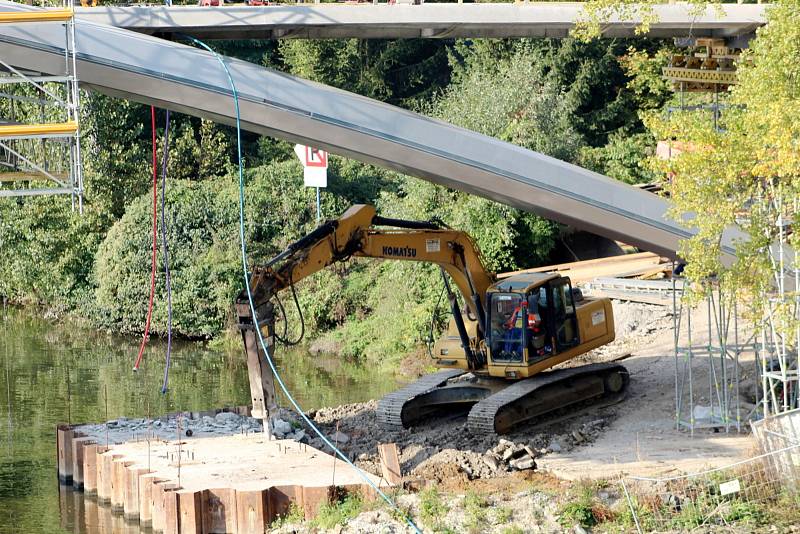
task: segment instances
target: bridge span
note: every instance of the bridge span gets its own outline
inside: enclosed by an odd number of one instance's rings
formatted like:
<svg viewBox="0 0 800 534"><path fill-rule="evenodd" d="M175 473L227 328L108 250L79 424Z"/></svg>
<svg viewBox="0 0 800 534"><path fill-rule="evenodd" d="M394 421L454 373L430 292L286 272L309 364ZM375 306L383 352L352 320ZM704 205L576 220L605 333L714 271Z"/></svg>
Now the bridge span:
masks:
<svg viewBox="0 0 800 534"><path fill-rule="evenodd" d="M521 3L434 3L418 5L388 4L301 4L262 6L239 5L218 7L178 6L147 6L78 8L76 12L79 20L109 25L148 34L167 35L178 32L189 33L198 38L205 39L342 38L348 37L369 38L548 37L561 38L567 36L577 20L581 20L583 5L577 2L525 2ZM721 4L696 13L696 7L683 3L654 5L654 10L658 20L651 24L650 37L708 37L729 38L753 35L756 28L764 24L766 4ZM626 20L615 17L602 26L605 37L634 37L639 20Z"/></svg>
<svg viewBox="0 0 800 534"><path fill-rule="evenodd" d="M238 60L226 58L240 96L242 127L249 131L326 149L333 153L385 167L538 214L549 219L613 239L620 240L668 257L675 257L680 241L693 233L666 216L669 205L665 199L563 161L374 100ZM105 25L83 21L76 24L79 76L83 87L117 97L165 108L231 125L235 123L235 109L227 76L214 56L203 50ZM58 75L64 71L64 30L59 24L0 25L0 41L5 62L29 71ZM724 238L723 251L732 258L734 233L730 233ZM0 1L0 10L31 8Z"/></svg>

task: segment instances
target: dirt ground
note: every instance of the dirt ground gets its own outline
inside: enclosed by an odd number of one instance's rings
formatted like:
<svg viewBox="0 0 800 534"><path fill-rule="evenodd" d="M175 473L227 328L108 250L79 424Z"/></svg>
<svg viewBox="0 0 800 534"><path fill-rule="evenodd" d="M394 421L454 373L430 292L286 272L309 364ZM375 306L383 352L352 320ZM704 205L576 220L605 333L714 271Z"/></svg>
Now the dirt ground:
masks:
<svg viewBox="0 0 800 534"><path fill-rule="evenodd" d="M311 414L326 434L337 436L337 444L363 468L378 475L380 471L376 449L378 443L394 442L398 445L403 474L457 488L478 480L508 477L516 471L507 464L493 465L485 456L504 447L503 439L518 447L528 446L536 460L533 469L567 480L586 478L615 478L620 475L653 476L678 472L689 472L730 463L749 454L754 446L748 434L720 433L710 430L696 431L693 435L675 429L675 366L671 309L660 306L614 301L617 341L570 363L576 365L596 361L619 361L629 369L631 378L628 396L620 403L604 407L586 407L526 425L505 436L474 436L467 430L465 413L436 419L409 430L387 431L378 425L375 416L376 401L322 409ZM693 374L697 391L708 393L707 376L702 367ZM693 319L696 331L703 329L703 313L698 313ZM694 404L703 404L709 401L698 392ZM311 437L310 444L323 449L322 441ZM299 422L291 413L284 413L285 418Z"/></svg>
<svg viewBox="0 0 800 534"><path fill-rule="evenodd" d="M659 328L644 337L635 336L630 346L632 355L623 362L630 372L630 387L626 400L615 407L615 416L603 433L594 442L567 452L549 454L539 460L539 468L564 479L573 480L581 478L614 478L620 475L645 476L649 477L698 471L704 468L725 465L747 456L753 451L754 443L749 432L742 433L707 430L698 430L692 435L686 431L677 431L675 421L675 368L673 328L669 317L669 328ZM708 404L708 373L704 364L699 360L694 377L695 388L698 393L696 404ZM694 332L705 332L708 326L703 312L693 314ZM741 367L745 378L749 377L752 362L744 362ZM742 411L751 406L751 398L742 397ZM625 308L625 304L615 303L615 310ZM747 423L742 426L749 431Z"/></svg>

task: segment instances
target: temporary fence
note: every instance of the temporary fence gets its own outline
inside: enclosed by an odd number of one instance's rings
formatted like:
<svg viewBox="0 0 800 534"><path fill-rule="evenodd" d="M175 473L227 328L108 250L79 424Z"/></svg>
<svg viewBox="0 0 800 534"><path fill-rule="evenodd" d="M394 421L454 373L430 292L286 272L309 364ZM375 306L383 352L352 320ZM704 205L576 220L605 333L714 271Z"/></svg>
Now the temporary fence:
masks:
<svg viewBox="0 0 800 534"><path fill-rule="evenodd" d="M780 436L767 434L765 426L762 433L770 436L769 449L751 458L728 465L691 474L665 478L627 477L619 481L628 505L637 532L693 531L706 532L716 528L761 523L766 519L767 509L790 512L800 510L800 446L791 435L777 432Z"/></svg>

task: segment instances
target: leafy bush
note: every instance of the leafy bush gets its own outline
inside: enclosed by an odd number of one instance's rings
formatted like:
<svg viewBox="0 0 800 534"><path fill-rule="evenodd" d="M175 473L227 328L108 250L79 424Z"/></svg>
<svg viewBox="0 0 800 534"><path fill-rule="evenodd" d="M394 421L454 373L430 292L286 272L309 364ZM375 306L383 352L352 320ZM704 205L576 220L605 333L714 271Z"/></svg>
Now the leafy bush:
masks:
<svg viewBox="0 0 800 534"><path fill-rule="evenodd" d="M177 333L193 337L211 337L222 329L230 316L233 298L241 286L240 248L238 242L238 186L231 178L197 182L170 180L166 201L173 307L173 327ZM99 250L95 266L97 316L102 324L130 332L141 329L146 311L151 257L152 199L144 194L131 204L122 218L114 224ZM299 187L288 187L278 193L299 171L286 164L273 169L251 172L253 185L248 187L246 196L248 224L246 238L249 243L259 243L251 248L251 262L257 262L280 242L282 236L297 234L305 221L301 215L289 216L280 204L298 200L304 191ZM157 334L166 330L166 301L162 246L159 241L157 259L157 289L152 327Z"/></svg>
<svg viewBox="0 0 800 534"><path fill-rule="evenodd" d="M72 210L70 200L63 197L42 197L0 199L0 291L0 295L12 301L23 303L42 304L52 308L66 310L78 306L88 307L91 302L91 274L95 253L103 236L108 221L89 208L83 216Z"/></svg>

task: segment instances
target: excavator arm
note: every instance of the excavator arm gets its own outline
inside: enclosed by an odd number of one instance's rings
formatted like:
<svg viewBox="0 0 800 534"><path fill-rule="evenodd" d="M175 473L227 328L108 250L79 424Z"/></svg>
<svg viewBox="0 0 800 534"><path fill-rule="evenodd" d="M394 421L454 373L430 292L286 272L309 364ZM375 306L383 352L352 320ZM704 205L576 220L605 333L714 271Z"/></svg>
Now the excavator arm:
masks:
<svg viewBox="0 0 800 534"><path fill-rule="evenodd" d="M436 223L389 219L377 216L374 207L366 205L353 205L339 219L327 221L263 265L254 267L250 280L250 288L259 324L254 323L246 290L240 293L236 301L236 309L247 355L254 417L266 419L275 406L271 371L266 364L259 346L255 329L260 328L270 344L273 337L275 318L271 301L280 291L333 264L354 257L365 257L378 259L427 262L439 265L449 276L461 294L471 316L478 319L478 335L482 336L484 320L483 304L487 290L494 280L494 275L487 271L472 240L466 233L444 227ZM449 292L451 310L459 329L463 347L471 363L478 367L481 357L473 350L478 340L468 338L455 295Z"/></svg>

